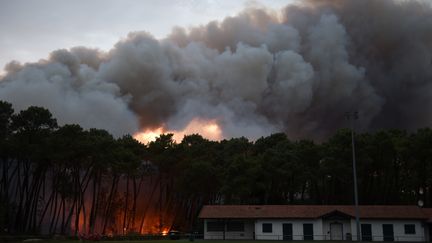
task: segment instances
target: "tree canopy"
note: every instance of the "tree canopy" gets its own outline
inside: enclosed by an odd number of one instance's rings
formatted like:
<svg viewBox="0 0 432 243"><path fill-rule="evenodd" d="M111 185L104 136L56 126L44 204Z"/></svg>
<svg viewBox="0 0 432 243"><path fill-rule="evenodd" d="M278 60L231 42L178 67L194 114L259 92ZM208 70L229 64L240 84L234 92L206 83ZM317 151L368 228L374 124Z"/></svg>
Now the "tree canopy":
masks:
<svg viewBox="0 0 432 243"><path fill-rule="evenodd" d="M48 110L41 107L30 107L15 114L11 104L0 100L0 228L12 232L77 234L81 232L91 232L123 234L133 232L160 232L164 229L174 228L189 231L195 227L197 214L203 204L353 204L353 190L351 132L343 128L325 141L320 143L309 140L292 141L284 133L277 133L251 141L244 137L227 139L220 141L211 141L198 134L186 135L181 142L174 142L172 134L162 134L153 142L142 144L128 134L117 139L106 131L95 128L87 130L75 124L59 126ZM424 128L411 133L401 130L388 130L356 134L356 148L360 204L416 204L422 199L427 207L432 206L432 129ZM419 193L421 187L424 193Z"/></svg>

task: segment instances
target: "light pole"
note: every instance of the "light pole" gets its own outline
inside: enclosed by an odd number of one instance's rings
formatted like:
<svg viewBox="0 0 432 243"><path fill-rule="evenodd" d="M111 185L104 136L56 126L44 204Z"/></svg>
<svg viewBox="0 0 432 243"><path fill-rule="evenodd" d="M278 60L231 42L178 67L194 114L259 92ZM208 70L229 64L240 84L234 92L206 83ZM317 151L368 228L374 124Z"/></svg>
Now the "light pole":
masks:
<svg viewBox="0 0 432 243"><path fill-rule="evenodd" d="M357 236L357 241L361 241L360 234L361 236L360 227L359 213L358 196L357 181L356 162L355 149L354 128L355 120L359 119L358 118L358 112L354 111L356 112L347 112L346 115L347 119L351 122L351 130L352 150L352 161L353 173L354 191L355 211L356 222Z"/></svg>
<svg viewBox="0 0 432 243"><path fill-rule="evenodd" d="M419 198L417 203L420 208L421 206L421 209L424 205L423 197L424 191L423 187L420 187L418 191L418 196L419 194L418 198Z"/></svg>

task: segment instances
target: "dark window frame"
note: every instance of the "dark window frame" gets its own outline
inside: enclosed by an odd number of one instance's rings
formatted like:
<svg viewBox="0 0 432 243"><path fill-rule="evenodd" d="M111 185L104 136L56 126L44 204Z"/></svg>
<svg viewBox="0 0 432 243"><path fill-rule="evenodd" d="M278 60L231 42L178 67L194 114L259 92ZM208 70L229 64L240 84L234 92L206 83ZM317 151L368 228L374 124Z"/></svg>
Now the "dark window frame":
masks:
<svg viewBox="0 0 432 243"><path fill-rule="evenodd" d="M415 224L405 224L404 227L404 233L408 235L412 235L416 234L416 229Z"/></svg>
<svg viewBox="0 0 432 243"><path fill-rule="evenodd" d="M245 225L243 221L228 221L227 224L227 232L244 232L245 230Z"/></svg>
<svg viewBox="0 0 432 243"><path fill-rule="evenodd" d="M262 232L265 233L273 233L273 226L272 228L273 224L271 223L262 223Z"/></svg>
<svg viewBox="0 0 432 243"><path fill-rule="evenodd" d="M225 225L223 221L208 221L207 224L207 232L223 232L225 228Z"/></svg>

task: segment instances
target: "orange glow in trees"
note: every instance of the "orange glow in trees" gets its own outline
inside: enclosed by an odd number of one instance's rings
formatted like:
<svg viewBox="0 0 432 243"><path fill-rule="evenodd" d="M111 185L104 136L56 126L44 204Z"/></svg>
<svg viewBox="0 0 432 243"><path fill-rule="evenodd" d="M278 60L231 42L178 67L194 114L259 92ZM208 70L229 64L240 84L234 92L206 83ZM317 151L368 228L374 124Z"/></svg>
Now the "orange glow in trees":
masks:
<svg viewBox="0 0 432 243"><path fill-rule="evenodd" d="M170 133L174 134L173 139L177 142L181 142L181 141L185 135L195 134L199 134L205 138L212 140L222 140L222 131L219 125L216 120L209 120L198 118L193 118L189 123L183 130L166 130L163 126L153 130L149 129L139 132L134 135L134 138L143 143L148 143L155 140L160 134L166 133Z"/></svg>

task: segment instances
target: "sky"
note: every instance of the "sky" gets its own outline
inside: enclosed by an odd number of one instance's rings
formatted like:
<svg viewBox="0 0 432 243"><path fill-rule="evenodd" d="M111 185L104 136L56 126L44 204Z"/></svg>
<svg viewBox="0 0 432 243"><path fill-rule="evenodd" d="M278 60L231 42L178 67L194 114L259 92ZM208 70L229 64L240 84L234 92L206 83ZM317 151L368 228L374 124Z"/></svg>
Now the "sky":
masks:
<svg viewBox="0 0 432 243"><path fill-rule="evenodd" d="M4 72L3 69L6 64L13 60L21 62L33 62L46 57L53 50L78 46L84 46L108 50L118 41L132 31L146 31L159 39L164 38L176 26L189 27L207 23L212 20L220 20L227 16L233 16L246 6L256 4L278 9L293 1L291 0L263 0L259 1L241 0L139 0L76 0L72 1L60 0L0 0L0 74Z"/></svg>
<svg viewBox="0 0 432 243"><path fill-rule="evenodd" d="M16 111L35 105L48 108L58 120L60 125L74 123L86 128L96 127L107 130L117 136L145 131L183 131L190 124L199 124L220 137L241 137L256 138L284 130L291 138L310 138L323 139L347 124L342 115L349 111L359 111L358 129L365 130L392 128L414 129L431 126L431 113L420 112L419 108L432 106L432 64L432 7L429 0L384 0L308 1L306 5L304 0L177 0L140 1L136 0L69 0L0 0L0 71L9 61L16 60L24 65L9 65L10 75L0 74L0 98L11 103ZM178 29L174 36L169 34L176 25L185 28L198 26L188 36ZM175 44L156 40L144 31L159 39L169 36ZM26 66L23 62L35 62L42 58L48 61ZM93 48L110 51L110 55L102 55ZM208 22L220 19L221 25L216 27ZM263 6L280 11L262 11ZM297 6L283 8L292 2ZM75 46L89 47L66 50ZM279 12L281 19L272 16ZM233 17L223 22L228 15Z"/></svg>

